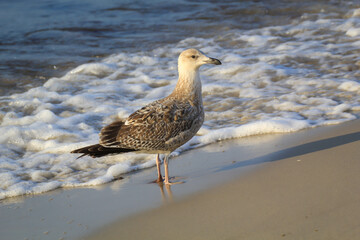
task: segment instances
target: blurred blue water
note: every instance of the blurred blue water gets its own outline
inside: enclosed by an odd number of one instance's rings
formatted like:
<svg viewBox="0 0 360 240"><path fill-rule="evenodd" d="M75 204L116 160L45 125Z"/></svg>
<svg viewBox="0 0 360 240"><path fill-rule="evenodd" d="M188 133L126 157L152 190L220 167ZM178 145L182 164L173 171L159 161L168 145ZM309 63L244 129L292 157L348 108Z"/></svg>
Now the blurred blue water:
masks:
<svg viewBox="0 0 360 240"><path fill-rule="evenodd" d="M134 1L128 0L91 0L83 1L61 0L15 0L11 1L0 1L0 72L0 95L23 91L28 88L40 85L49 77L62 75L67 70L82 63L94 61L110 54L126 51L142 51L169 43L173 43L188 37L209 37L220 36L231 29L249 29L263 26L287 24L291 19L297 18L306 12L323 11L345 12L354 5L356 1L277 1L273 0L265 1L210 1L191 1L181 0L177 1L155 0L151 1L141 0Z"/></svg>

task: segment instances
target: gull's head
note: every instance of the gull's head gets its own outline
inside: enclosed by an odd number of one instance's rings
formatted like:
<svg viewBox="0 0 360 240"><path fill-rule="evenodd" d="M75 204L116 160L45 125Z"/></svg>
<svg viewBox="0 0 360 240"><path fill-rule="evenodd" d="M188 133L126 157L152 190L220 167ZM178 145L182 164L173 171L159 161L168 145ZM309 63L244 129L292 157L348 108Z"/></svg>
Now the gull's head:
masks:
<svg viewBox="0 0 360 240"><path fill-rule="evenodd" d="M212 58L207 56L199 50L195 49L187 49L181 53L178 60L179 68L184 68L190 70L198 70L200 66L201 66L205 64L211 64L220 65L221 63L218 59Z"/></svg>

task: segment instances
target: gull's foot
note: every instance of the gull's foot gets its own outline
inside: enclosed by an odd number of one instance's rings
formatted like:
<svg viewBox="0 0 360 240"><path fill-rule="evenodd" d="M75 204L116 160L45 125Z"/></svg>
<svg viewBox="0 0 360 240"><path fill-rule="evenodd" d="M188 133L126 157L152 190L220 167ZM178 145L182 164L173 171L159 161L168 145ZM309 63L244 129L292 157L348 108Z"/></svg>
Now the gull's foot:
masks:
<svg viewBox="0 0 360 240"><path fill-rule="evenodd" d="M163 184L164 183L164 179L163 178L159 178L157 179L152 181L149 183L154 183Z"/></svg>
<svg viewBox="0 0 360 240"><path fill-rule="evenodd" d="M169 186L177 184L181 184L185 183L185 181L173 182L168 181L170 182L168 182L164 181L164 184Z"/></svg>
<svg viewBox="0 0 360 240"><path fill-rule="evenodd" d="M165 179L163 183L166 185L170 185L181 184L185 183L185 181L177 181L171 182L173 181L167 181L167 183ZM185 179L185 177L171 177L170 180L178 180Z"/></svg>

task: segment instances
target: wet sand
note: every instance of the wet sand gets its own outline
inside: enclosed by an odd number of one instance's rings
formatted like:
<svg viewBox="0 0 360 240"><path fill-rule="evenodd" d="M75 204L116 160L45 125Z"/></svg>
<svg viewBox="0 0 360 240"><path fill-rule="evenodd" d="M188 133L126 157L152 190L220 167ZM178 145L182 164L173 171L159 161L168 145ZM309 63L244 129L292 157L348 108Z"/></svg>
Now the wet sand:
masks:
<svg viewBox="0 0 360 240"><path fill-rule="evenodd" d="M359 189L360 181L360 121L354 121L349 123L331 127L323 127L285 136L289 140L290 146L283 148L284 142L280 141L277 148L272 152L264 156L252 158L245 161L239 161L239 156L235 155L229 156L236 162L231 165L226 165L218 170L224 174L228 171L243 168L247 166L259 164L263 166L251 172L242 174L228 182L204 192L194 195L182 200L114 223L86 239L268 239L358 239L360 235L360 193Z"/></svg>
<svg viewBox="0 0 360 240"><path fill-rule="evenodd" d="M312 129L290 134L276 134L256 136L221 142L186 152L170 160L170 175L176 176L176 180L186 182L168 188L149 183L156 178L156 169L152 168L127 175L115 182L94 188L62 189L45 194L18 198L10 198L0 203L0 231L3 239L200 239L357 239L360 235L360 194L358 190L360 183L360 120L337 125Z"/></svg>

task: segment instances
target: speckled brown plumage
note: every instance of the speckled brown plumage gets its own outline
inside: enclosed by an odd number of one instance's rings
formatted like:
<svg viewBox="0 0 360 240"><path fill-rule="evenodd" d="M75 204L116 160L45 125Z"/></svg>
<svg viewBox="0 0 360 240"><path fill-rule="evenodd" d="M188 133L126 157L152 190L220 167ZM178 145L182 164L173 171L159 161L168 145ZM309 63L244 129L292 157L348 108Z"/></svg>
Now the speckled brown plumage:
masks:
<svg viewBox="0 0 360 240"><path fill-rule="evenodd" d="M156 153L165 153L165 183L169 184L167 170L167 158L170 153L193 137L200 128L204 120L204 115L201 92L201 83L198 70L201 65L208 63L219 65L220 61L206 56L196 49L188 49L181 53L179 57L179 80L174 90L169 96L151 103L133 113L124 121L117 121L103 128L100 133L100 143L75 150L71 153L82 153L81 157L87 155L94 157L100 157L109 154L114 154L133 151L139 152ZM158 181L162 180L160 173ZM158 172L159 170L158 158L157 157Z"/></svg>
<svg viewBox="0 0 360 240"><path fill-rule="evenodd" d="M130 148L135 150L171 152L188 140L196 133L203 123L204 115L202 106L198 104L195 105L190 102L184 102L171 96L166 98L156 101L140 109L129 116L125 123L120 122L116 122L102 129L100 136L100 144L107 147L126 148Z"/></svg>

